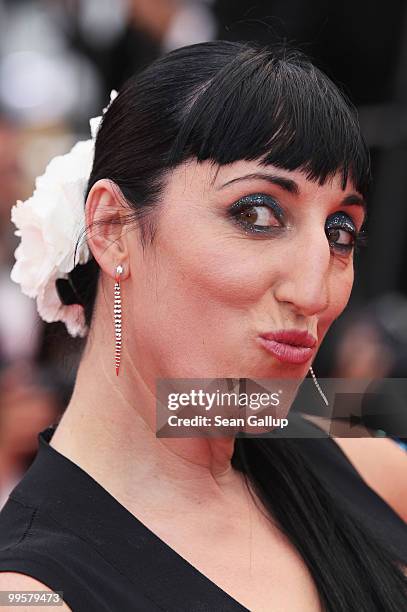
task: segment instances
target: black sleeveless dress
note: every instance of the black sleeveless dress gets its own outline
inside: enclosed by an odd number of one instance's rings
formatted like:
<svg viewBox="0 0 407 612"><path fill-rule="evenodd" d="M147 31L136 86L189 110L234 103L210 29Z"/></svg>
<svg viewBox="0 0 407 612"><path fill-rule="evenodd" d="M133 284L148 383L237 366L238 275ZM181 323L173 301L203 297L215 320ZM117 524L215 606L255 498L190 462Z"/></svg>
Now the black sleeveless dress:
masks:
<svg viewBox="0 0 407 612"><path fill-rule="evenodd" d="M63 598L74 612L146 612L164 610L170 612L247 612L247 609L201 573L131 514L86 472L50 446L49 442L55 430L53 425L39 434L39 451L34 461L19 484L15 487L0 514L0 571L11 571L26 574L42 582L54 591L63 591ZM407 564L407 526L389 506L366 485L336 443L329 437L303 439L308 454L321 478L334 485L336 494L347 499L357 514L389 541L398 552L401 560ZM290 424L295 423L300 437L308 432L322 432L317 427L294 414Z"/></svg>

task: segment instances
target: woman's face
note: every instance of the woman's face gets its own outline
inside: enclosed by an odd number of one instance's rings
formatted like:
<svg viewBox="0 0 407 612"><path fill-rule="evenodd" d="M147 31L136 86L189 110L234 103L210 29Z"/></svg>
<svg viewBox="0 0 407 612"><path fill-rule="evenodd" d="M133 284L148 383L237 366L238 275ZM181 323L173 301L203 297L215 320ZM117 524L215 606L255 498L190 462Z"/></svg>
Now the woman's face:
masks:
<svg viewBox="0 0 407 612"><path fill-rule="evenodd" d="M157 215L157 229L153 245L143 252L133 233L129 233L131 284L123 287L130 312L126 314L127 338L133 338L132 355L140 368L162 378L210 378L214 377L281 378L304 378L330 325L340 314L348 302L353 282L353 234L360 230L364 219L363 199L350 183L342 190L339 174L323 185L308 180L301 171L288 171L243 160L217 169L209 162L199 163L192 161L170 172ZM285 361L274 352L275 344L264 342L260 337L277 331L294 329L309 332L316 340L315 348L286 354Z"/></svg>

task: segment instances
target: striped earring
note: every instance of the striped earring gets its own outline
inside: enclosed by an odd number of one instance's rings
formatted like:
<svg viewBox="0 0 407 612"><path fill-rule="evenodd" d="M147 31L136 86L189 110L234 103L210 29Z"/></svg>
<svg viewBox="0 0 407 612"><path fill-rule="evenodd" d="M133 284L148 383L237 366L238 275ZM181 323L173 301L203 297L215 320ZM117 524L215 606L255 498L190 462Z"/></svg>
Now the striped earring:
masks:
<svg viewBox="0 0 407 612"><path fill-rule="evenodd" d="M114 293L114 314L115 336L115 361L116 375L119 375L120 362L121 354L121 339L122 335L121 330L121 297L120 276L123 272L123 268L120 264L116 268L115 278Z"/></svg>

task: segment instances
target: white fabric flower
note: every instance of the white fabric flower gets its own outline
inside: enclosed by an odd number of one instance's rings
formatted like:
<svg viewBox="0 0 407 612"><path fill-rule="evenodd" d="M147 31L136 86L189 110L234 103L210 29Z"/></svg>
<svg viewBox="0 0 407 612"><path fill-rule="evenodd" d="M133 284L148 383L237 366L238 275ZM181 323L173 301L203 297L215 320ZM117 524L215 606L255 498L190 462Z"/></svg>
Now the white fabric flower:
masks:
<svg viewBox="0 0 407 612"><path fill-rule="evenodd" d="M59 278L67 278L69 272L78 264L83 264L90 260L91 254L84 235L85 225L84 198L93 162L95 140L102 118L102 116L90 119L92 138L75 144L69 153L55 157L48 165L43 175L36 178L34 194L25 201L18 201L11 211L11 219L17 228L14 233L22 238L14 254L16 260L10 275L13 281L20 284L23 293L37 300L37 309L42 319L48 322L63 321L72 336L85 336L87 331L83 307L77 304L71 305L63 305L56 290L55 281ZM118 94L112 90L110 104ZM78 246L74 262L75 247L79 238Z"/></svg>

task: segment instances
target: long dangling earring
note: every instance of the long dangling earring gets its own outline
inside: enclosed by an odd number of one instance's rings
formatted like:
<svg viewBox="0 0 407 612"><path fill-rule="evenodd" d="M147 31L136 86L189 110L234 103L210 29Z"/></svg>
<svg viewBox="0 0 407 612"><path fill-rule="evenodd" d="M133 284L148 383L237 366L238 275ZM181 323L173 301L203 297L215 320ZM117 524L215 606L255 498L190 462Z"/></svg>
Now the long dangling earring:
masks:
<svg viewBox="0 0 407 612"><path fill-rule="evenodd" d="M116 375L119 375L120 362L121 354L121 340L122 336L121 319L121 297L120 276L123 272L123 268L120 264L116 268L115 280L114 293L114 314L115 336L115 359Z"/></svg>
<svg viewBox="0 0 407 612"><path fill-rule="evenodd" d="M312 366L310 366L309 370L312 376L314 383L322 398L326 405L327 407L329 404L329 403L318 382L314 372Z"/></svg>

